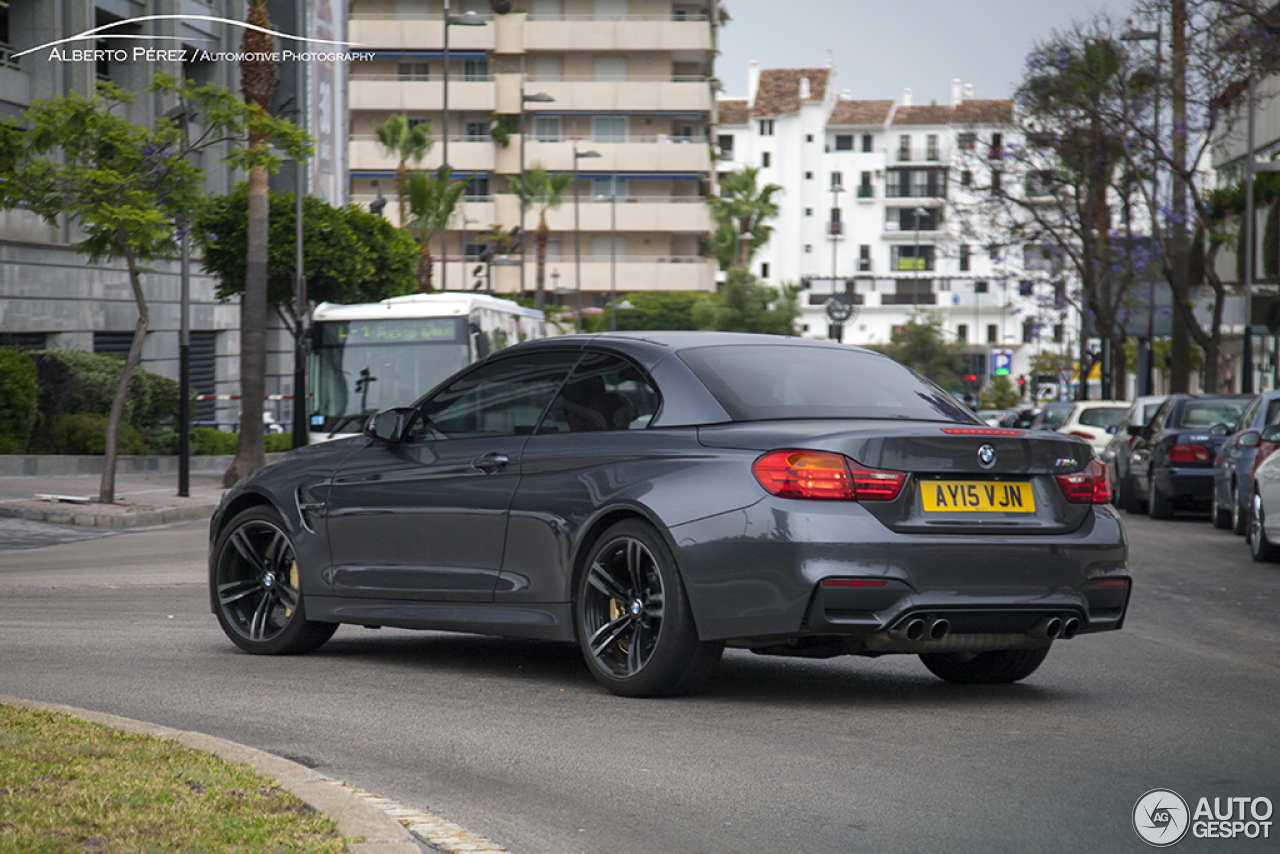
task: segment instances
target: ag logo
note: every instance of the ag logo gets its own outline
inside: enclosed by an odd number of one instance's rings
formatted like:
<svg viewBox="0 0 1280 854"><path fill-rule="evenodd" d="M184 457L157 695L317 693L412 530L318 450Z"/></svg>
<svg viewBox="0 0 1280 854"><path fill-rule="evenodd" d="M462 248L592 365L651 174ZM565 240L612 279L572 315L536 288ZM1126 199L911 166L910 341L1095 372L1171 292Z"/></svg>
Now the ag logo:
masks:
<svg viewBox="0 0 1280 854"><path fill-rule="evenodd" d="M978 448L977 455L978 462L981 467L985 469L990 469L995 465L996 459L996 452L993 446L989 444L983 444Z"/></svg>
<svg viewBox="0 0 1280 854"><path fill-rule="evenodd" d="M1134 806L1132 818L1134 829L1143 841L1155 847L1168 847L1180 841L1188 830L1190 817L1186 802L1177 793L1167 789L1153 789L1144 794Z"/></svg>

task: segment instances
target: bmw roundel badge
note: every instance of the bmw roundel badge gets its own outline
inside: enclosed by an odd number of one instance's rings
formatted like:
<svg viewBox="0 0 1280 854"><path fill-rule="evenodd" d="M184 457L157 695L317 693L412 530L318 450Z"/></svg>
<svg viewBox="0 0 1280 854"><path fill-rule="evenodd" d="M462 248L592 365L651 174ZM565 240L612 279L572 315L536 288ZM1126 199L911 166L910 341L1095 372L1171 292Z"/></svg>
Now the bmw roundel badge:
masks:
<svg viewBox="0 0 1280 854"><path fill-rule="evenodd" d="M993 446L989 444L984 444L979 447L977 452L978 462L981 467L985 469L990 469L995 465L996 459L996 452Z"/></svg>

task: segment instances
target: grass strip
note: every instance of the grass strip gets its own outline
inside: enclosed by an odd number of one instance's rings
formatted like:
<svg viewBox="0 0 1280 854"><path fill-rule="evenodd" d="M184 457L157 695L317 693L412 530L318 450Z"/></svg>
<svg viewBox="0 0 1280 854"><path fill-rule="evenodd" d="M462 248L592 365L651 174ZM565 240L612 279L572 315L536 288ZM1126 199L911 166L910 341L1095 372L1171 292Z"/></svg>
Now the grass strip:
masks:
<svg viewBox="0 0 1280 854"><path fill-rule="evenodd" d="M333 822L269 780L242 766L161 738L124 732L93 724L59 712L24 709L0 703L0 854L51 854L97 852L108 854L203 854L207 852L308 852L341 854L346 845Z"/></svg>

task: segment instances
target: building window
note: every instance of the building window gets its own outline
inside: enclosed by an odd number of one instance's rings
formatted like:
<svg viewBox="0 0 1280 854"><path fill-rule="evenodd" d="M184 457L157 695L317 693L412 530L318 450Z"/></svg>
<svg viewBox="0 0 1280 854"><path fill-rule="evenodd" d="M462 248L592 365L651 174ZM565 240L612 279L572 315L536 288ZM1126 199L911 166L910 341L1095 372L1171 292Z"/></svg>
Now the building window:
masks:
<svg viewBox="0 0 1280 854"><path fill-rule="evenodd" d="M909 162L911 159L911 139L910 135L900 135L899 139L898 154L898 161L903 162Z"/></svg>
<svg viewBox="0 0 1280 854"><path fill-rule="evenodd" d="M774 133L774 120L770 119L759 120L759 135L764 136L772 136Z"/></svg>
<svg viewBox="0 0 1280 854"><path fill-rule="evenodd" d="M811 144L814 140L814 136L811 134L806 134L806 142Z"/></svg>
<svg viewBox="0 0 1280 854"><path fill-rule="evenodd" d="M976 142L976 134L971 132L963 132L957 135L957 145L959 149L966 151L974 150Z"/></svg>
<svg viewBox="0 0 1280 854"><path fill-rule="evenodd" d="M611 177L592 179L592 194L593 198L609 200L612 195L624 199L627 195L627 180Z"/></svg>
<svg viewBox="0 0 1280 854"><path fill-rule="evenodd" d="M733 159L734 149L734 136L730 134L720 134L717 139L718 146L722 158L729 160Z"/></svg>
<svg viewBox="0 0 1280 854"><path fill-rule="evenodd" d="M873 136L870 134L862 134L862 151L865 153L871 153L873 150Z"/></svg>
<svg viewBox="0 0 1280 854"><path fill-rule="evenodd" d="M926 144L926 159L930 161L939 161L939 138L937 134L928 134Z"/></svg>
<svg viewBox="0 0 1280 854"><path fill-rule="evenodd" d="M853 151L853 135L836 135L835 140L835 150L840 151Z"/></svg>
<svg viewBox="0 0 1280 854"><path fill-rule="evenodd" d="M871 249L870 245L859 245L859 252L858 271L865 272L872 270L871 253Z"/></svg>
<svg viewBox="0 0 1280 854"><path fill-rule="evenodd" d="M991 136L991 145L989 153L990 158L995 159L1000 159L1003 155L1003 149L1002 134L998 132L994 132Z"/></svg>
<svg viewBox="0 0 1280 854"><path fill-rule="evenodd" d="M426 62L401 62L396 65L397 73L397 79L402 80L416 81L430 80L430 63Z"/></svg>
<svg viewBox="0 0 1280 854"><path fill-rule="evenodd" d="M991 172L991 181L990 194L994 196L1002 195L1002 171L998 169L993 169Z"/></svg>
<svg viewBox="0 0 1280 854"><path fill-rule="evenodd" d="M967 244L962 244L959 249L959 271L966 272L970 270L971 258L971 247Z"/></svg>
<svg viewBox="0 0 1280 854"><path fill-rule="evenodd" d="M808 180L812 180L813 176L813 172L811 171L806 171L805 174L805 179Z"/></svg>
<svg viewBox="0 0 1280 854"><path fill-rule="evenodd" d="M768 279L769 275L769 266L768 262L761 262L761 271L760 275L762 279Z"/></svg>
<svg viewBox="0 0 1280 854"><path fill-rule="evenodd" d="M989 324L987 327L987 343L998 343L998 327L994 324Z"/></svg>
<svg viewBox="0 0 1280 854"><path fill-rule="evenodd" d="M485 141L490 139L489 129L490 125L490 121L480 121L468 120L464 122L464 140L470 142Z"/></svg>
<svg viewBox="0 0 1280 854"><path fill-rule="evenodd" d="M895 281L893 294L884 294L881 298L882 304L893 305L929 305L936 304L936 295L932 291L933 284L931 279L900 279Z"/></svg>
<svg viewBox="0 0 1280 854"><path fill-rule="evenodd" d="M838 171L832 171L830 179L830 186L833 188L843 188L842 172Z"/></svg>
<svg viewBox="0 0 1280 854"><path fill-rule="evenodd" d="M806 244L804 247L804 252L807 254L811 254L813 251L813 244Z"/></svg>
<svg viewBox="0 0 1280 854"><path fill-rule="evenodd" d="M592 134L594 142L605 143L619 143L626 142L628 133L628 121L626 117L610 116L595 116L592 121Z"/></svg>
<svg viewBox="0 0 1280 854"><path fill-rule="evenodd" d="M926 271L934 269L934 246L904 245L891 247L891 260L892 268L897 271Z"/></svg>
<svg viewBox="0 0 1280 854"><path fill-rule="evenodd" d="M763 152L761 156L761 164L763 168L767 168L771 167L771 152Z"/></svg>
<svg viewBox="0 0 1280 854"><path fill-rule="evenodd" d="M1019 297L1032 297L1034 292L1034 284L1032 280L1020 280L1018 288Z"/></svg>
<svg viewBox="0 0 1280 854"><path fill-rule="evenodd" d="M489 177L487 174L476 174L471 177L464 192L464 197L470 199L488 198L490 196Z"/></svg>
<svg viewBox="0 0 1280 854"><path fill-rule="evenodd" d="M561 117L557 116L546 117L540 116L534 119L533 132L534 140L538 142L559 142L562 138L562 132Z"/></svg>
<svg viewBox="0 0 1280 854"><path fill-rule="evenodd" d="M1064 339L1064 324L1055 324L1053 328L1053 339L1054 343L1062 343Z"/></svg>
<svg viewBox="0 0 1280 854"><path fill-rule="evenodd" d="M968 329L967 324L958 324L956 328L956 334L957 338L960 343L968 343Z"/></svg>
<svg viewBox="0 0 1280 854"><path fill-rule="evenodd" d="M489 79L489 64L487 58L473 58L464 60L463 80L473 82L485 81Z"/></svg>
<svg viewBox="0 0 1280 854"><path fill-rule="evenodd" d="M962 170L960 178L962 186L968 187L972 185L972 172L969 170Z"/></svg>
<svg viewBox="0 0 1280 854"><path fill-rule="evenodd" d="M842 234L842 213L840 208L835 207L830 209L830 213L829 226L828 230L830 234L834 236Z"/></svg>
<svg viewBox="0 0 1280 854"><path fill-rule="evenodd" d="M812 216L813 212L813 208L805 208L804 212L805 216Z"/></svg>
<svg viewBox="0 0 1280 854"><path fill-rule="evenodd" d="M974 294L985 294L989 292L989 283L984 280L974 281Z"/></svg>

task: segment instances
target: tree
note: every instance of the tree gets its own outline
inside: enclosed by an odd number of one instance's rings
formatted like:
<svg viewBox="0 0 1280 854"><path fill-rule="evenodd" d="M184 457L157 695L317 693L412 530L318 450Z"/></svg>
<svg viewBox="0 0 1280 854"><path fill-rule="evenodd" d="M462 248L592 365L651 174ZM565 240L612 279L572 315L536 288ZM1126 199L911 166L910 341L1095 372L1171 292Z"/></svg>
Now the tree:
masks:
<svg viewBox="0 0 1280 854"><path fill-rule="evenodd" d="M417 270L418 290L423 293L431 292L432 272L432 257L429 244L431 239L445 230L449 219L466 187L466 182L449 182L450 171L446 169L438 177L417 171L410 173L407 184L407 196L409 211L412 217L407 227L416 232L419 245Z"/></svg>
<svg viewBox="0 0 1280 854"><path fill-rule="evenodd" d="M981 408L988 409L1008 409L1017 405L1021 401L1021 396L1016 386L1007 376L997 376L992 378L987 387L978 395L978 403Z"/></svg>
<svg viewBox="0 0 1280 854"><path fill-rule="evenodd" d="M382 126L375 128L376 140L385 153L399 158L395 178L399 215L398 224L403 228L407 223L406 212L408 163L419 164L433 145L429 123L421 122L411 127L405 114L392 114Z"/></svg>
<svg viewBox="0 0 1280 854"><path fill-rule="evenodd" d="M414 273L418 249L410 235L385 220L354 205L338 209L317 198L304 197L304 269L310 298L318 302L354 303L375 301L412 292L416 285ZM218 278L217 297L225 300L243 294L246 262L247 224L243 213L247 205L248 187L242 181L227 195L208 199L194 219L192 233L206 271ZM292 332L297 323L294 295L296 206L293 194L270 193L268 301Z"/></svg>
<svg viewBox="0 0 1280 854"><path fill-rule="evenodd" d="M132 101L133 96L103 82L92 97L75 94L33 102L21 121L10 119L0 124L0 208L23 206L52 223L65 216L84 236L74 245L92 261L123 259L138 312L132 341L108 418L106 450L98 500L113 503L118 438L130 379L139 361L150 318L142 277L150 261L176 257L178 223L188 221L200 198L202 174L187 155L250 133L296 157L304 156L306 136L288 123L273 118L258 107L240 103L225 89L211 85L196 87L159 73L147 91L153 96L182 101L199 117L198 133L185 133L169 122L153 129L134 124L115 111ZM270 167L280 160L266 145L254 149L232 148L222 159L238 168Z"/></svg>
<svg viewBox="0 0 1280 854"><path fill-rule="evenodd" d="M733 267L747 269L755 252L768 241L773 228L766 222L777 216L779 208L772 198L783 189L773 183L758 188L758 167L745 167L741 170L724 176L720 182L721 196L708 199L717 226L710 243L713 256L717 259L723 271Z"/></svg>
<svg viewBox="0 0 1280 854"><path fill-rule="evenodd" d="M263 414L267 352L266 345L268 309L269 167L263 162L250 168L248 177L246 266L244 291L241 297L240 364L241 417L237 452L223 478L224 486L229 487L265 463ZM276 84L276 71L273 56L274 40L266 0L251 0L247 16L248 27L242 37L241 90L245 103L268 113ZM261 151L267 147L264 135L250 131L247 144L251 151Z"/></svg>
<svg viewBox="0 0 1280 854"><path fill-rule="evenodd" d="M699 292L679 292L646 291L633 293L621 299L616 315L616 329L622 331L661 330L694 330L699 328L694 321L693 313L695 305L708 296ZM599 314L589 314L584 319L584 330L590 332L603 332L609 330L609 317L607 311ZM623 307L624 302L631 307Z"/></svg>
<svg viewBox="0 0 1280 854"><path fill-rule="evenodd" d="M780 291L760 283L756 277L742 268L735 267L729 271L724 285L714 294L703 295L692 307L693 321L699 329L787 335L795 335L794 323L799 314L798 301L799 289L794 286L784 286Z"/></svg>
<svg viewBox="0 0 1280 854"><path fill-rule="evenodd" d="M535 234L536 260L535 291L535 308L542 309L545 303L545 282L546 246L550 232L546 220L546 213L559 207L566 192L572 184L573 176L567 173L550 173L540 164L535 164L526 174L523 182L518 178L512 178L510 183L512 191L519 197L522 209L537 206L539 219Z"/></svg>
<svg viewBox="0 0 1280 854"><path fill-rule="evenodd" d="M964 363L962 346L950 336L945 328L940 314L932 312L922 312L909 319L905 326L894 328L888 345L876 345L872 348L912 368L944 388L955 388Z"/></svg>

